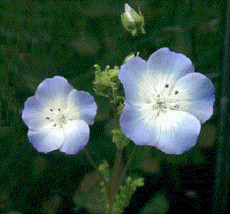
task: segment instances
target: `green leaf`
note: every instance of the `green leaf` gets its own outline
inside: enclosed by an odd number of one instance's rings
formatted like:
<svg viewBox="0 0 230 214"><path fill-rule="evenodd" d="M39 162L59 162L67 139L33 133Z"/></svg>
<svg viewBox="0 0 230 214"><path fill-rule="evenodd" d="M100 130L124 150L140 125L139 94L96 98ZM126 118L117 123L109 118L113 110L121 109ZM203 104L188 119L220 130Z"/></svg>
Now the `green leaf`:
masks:
<svg viewBox="0 0 230 214"><path fill-rule="evenodd" d="M169 208L170 207L169 202L166 197L164 193L159 193L153 197L149 202L147 202L145 207L141 210L140 214L152 213L155 214L166 214L168 212Z"/></svg>

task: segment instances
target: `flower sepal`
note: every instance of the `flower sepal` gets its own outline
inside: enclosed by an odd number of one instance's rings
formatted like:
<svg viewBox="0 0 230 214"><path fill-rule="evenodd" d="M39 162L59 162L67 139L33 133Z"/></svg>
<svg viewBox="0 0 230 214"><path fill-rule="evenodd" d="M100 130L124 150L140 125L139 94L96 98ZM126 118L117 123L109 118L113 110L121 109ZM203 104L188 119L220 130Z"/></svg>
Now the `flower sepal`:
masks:
<svg viewBox="0 0 230 214"><path fill-rule="evenodd" d="M128 56L125 57L123 64L124 64L134 57L135 57L135 53L131 52ZM139 55L139 52L136 54Z"/></svg>

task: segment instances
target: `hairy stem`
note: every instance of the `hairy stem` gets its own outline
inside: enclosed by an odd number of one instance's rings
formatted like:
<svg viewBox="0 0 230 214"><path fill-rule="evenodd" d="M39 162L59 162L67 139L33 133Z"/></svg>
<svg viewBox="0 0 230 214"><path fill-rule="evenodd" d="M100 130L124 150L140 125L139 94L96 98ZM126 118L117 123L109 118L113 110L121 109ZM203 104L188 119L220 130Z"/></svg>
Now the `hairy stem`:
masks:
<svg viewBox="0 0 230 214"><path fill-rule="evenodd" d="M121 178L120 177L121 182L124 180L126 173L131 163L137 149L137 147L138 146L134 145L133 149L129 156L128 160L122 171Z"/></svg>
<svg viewBox="0 0 230 214"><path fill-rule="evenodd" d="M102 173L100 172L98 167L92 158L89 152L85 146L84 150L89 161L92 165L99 175L101 179L104 183L106 188L106 192L107 196L109 194L108 191L108 183L105 179Z"/></svg>
<svg viewBox="0 0 230 214"><path fill-rule="evenodd" d="M119 190L120 182L119 176L121 171L122 165L122 160L123 148L116 148L116 153L114 165L110 180L109 181L108 186L109 184L109 196L108 194L109 205L108 209L106 212L106 214L108 214L112 212L113 206L115 199L116 196ZM114 129L118 129L120 128L119 121L119 116L116 104L114 102L116 95L116 93L113 89L111 98L112 104L114 127Z"/></svg>
<svg viewBox="0 0 230 214"><path fill-rule="evenodd" d="M140 37L138 33L137 36L134 38L136 38L136 42L134 55L137 56L140 43Z"/></svg>

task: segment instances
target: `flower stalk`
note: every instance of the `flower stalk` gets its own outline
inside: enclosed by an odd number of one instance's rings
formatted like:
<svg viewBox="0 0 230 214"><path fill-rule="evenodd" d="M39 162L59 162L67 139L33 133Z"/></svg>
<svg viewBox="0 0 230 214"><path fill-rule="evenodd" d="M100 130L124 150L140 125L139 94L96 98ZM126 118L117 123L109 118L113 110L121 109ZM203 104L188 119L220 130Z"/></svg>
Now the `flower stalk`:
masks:
<svg viewBox="0 0 230 214"><path fill-rule="evenodd" d="M122 111L124 98L118 95L117 92L119 82L118 75L119 70L117 66L113 69L110 69L110 66L106 66L105 70L103 72L98 64L95 66L96 70L95 75L94 88L95 92L99 95L104 96L109 98L113 114L113 128L112 132L113 136L113 142L116 146L116 153L114 163L111 174L110 178L102 178L102 188L105 189L106 201L107 205L105 213L107 214L116 213L121 213L125 206L127 206L127 203L123 204L120 200L124 197L126 198L125 202L129 201L130 194L133 194L133 192L126 192L130 189L128 186L131 182L133 186L138 187L135 182L139 183L135 179L130 181L122 186L127 171L135 152L135 150L131 153L126 165L124 167L122 161L124 149L129 143L129 141L121 131L120 126L120 116ZM125 193L123 192L125 189ZM123 206L121 207L121 203Z"/></svg>
<svg viewBox="0 0 230 214"><path fill-rule="evenodd" d="M119 175L121 171L122 163L122 158L123 150L122 146L120 149L117 145L116 148L116 153L114 165L110 180L109 181L108 186L109 184L109 193L108 198L109 196L109 202L108 209L106 213L107 214L111 213L115 199L116 196L119 190L120 182ZM113 114L113 121L114 129L120 129L119 120L119 116L117 106L115 102L114 102L116 98L116 90L112 90L111 102L112 106Z"/></svg>

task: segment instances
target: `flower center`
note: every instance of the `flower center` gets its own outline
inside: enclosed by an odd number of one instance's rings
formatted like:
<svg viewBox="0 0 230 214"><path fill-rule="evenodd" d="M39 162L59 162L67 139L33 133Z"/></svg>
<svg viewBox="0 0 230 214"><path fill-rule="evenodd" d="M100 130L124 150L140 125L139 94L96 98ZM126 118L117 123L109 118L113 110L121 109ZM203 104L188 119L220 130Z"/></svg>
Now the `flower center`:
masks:
<svg viewBox="0 0 230 214"><path fill-rule="evenodd" d="M172 93L170 93L169 89L168 91L169 85L170 84L166 84L164 88L161 92L156 94L154 97L153 106L152 106L154 110L157 110L157 115L158 115L162 112L167 112L169 110L177 110L179 109L179 105L177 104L177 100L175 96L172 96L172 94L176 95L180 92L176 90Z"/></svg>
<svg viewBox="0 0 230 214"><path fill-rule="evenodd" d="M59 128L63 128L63 126L69 122L71 119L72 121L71 115L70 117L70 112L65 109L59 108L55 109L53 108L49 108L48 113L48 117L47 115L46 120L49 120L52 124L53 127Z"/></svg>

